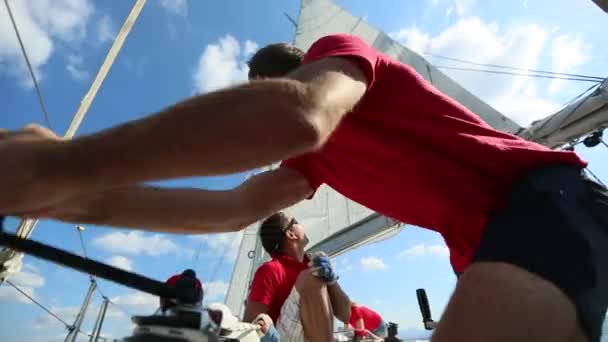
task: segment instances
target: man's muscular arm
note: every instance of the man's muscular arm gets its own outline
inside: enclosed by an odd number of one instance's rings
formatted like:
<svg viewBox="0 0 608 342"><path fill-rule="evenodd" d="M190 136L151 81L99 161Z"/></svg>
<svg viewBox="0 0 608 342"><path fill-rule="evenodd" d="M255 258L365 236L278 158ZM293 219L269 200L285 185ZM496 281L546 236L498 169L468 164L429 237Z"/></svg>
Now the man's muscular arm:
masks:
<svg viewBox="0 0 608 342"><path fill-rule="evenodd" d="M366 79L359 67L349 60L338 58L326 58L299 68L287 78L262 80L194 97L171 107L158 114L134 121L60 145L68 157L63 158L70 166L59 166L75 174L102 184L124 184L168 178L222 174L242 171L262 166L319 148L324 143L344 114L350 111L363 95L366 89Z"/></svg>
<svg viewBox="0 0 608 342"><path fill-rule="evenodd" d="M223 191L213 191L194 189L167 189L151 187L128 187L87 194L70 199L45 210L28 214L28 217L41 217L52 218L70 222L126 227L165 232L193 234L227 232L236 231L285 207L290 206L306 198L311 192L310 186L306 179L296 171L285 168L281 168L254 176L235 189Z"/></svg>
<svg viewBox="0 0 608 342"><path fill-rule="evenodd" d="M159 113L93 134L66 141L41 137L36 141L24 141L0 135L0 212L13 214L42 208L78 194L126 186L148 181L181 177L215 175L242 171L262 166L316 149L322 146L342 117L356 105L365 92L367 79L357 64L343 58L325 58L302 66L286 78L261 80L190 98Z"/></svg>

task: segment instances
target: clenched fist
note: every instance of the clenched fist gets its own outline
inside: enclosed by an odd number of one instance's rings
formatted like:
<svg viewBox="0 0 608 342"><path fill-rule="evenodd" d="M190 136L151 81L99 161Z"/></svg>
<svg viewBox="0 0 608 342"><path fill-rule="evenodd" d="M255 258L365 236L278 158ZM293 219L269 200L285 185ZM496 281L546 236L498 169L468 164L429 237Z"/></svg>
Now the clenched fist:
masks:
<svg viewBox="0 0 608 342"><path fill-rule="evenodd" d="M62 167L61 148L64 140L48 129L35 125L29 125L19 131L0 130L0 214L16 214L39 209L64 199L74 194L74 189L70 189L67 180L56 177L56 170Z"/></svg>

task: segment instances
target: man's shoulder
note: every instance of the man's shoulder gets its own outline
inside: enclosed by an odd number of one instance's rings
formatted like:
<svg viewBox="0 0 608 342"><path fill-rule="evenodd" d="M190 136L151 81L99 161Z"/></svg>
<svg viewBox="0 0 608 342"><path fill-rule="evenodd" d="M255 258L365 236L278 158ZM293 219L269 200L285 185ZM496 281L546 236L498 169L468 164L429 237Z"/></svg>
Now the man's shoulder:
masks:
<svg viewBox="0 0 608 342"><path fill-rule="evenodd" d="M320 44L328 44L345 43L370 47L363 39L355 35L344 33L336 33L332 34L326 35L317 39L312 45L312 46Z"/></svg>
<svg viewBox="0 0 608 342"><path fill-rule="evenodd" d="M262 273L274 273L284 271L284 267L278 260L274 259L271 260L266 262L259 266L257 272Z"/></svg>
<svg viewBox="0 0 608 342"><path fill-rule="evenodd" d="M304 59L304 63L306 63L326 57L355 56L361 55L367 59L376 59L380 53L360 37L349 34L339 33L324 36L313 42L307 50Z"/></svg>

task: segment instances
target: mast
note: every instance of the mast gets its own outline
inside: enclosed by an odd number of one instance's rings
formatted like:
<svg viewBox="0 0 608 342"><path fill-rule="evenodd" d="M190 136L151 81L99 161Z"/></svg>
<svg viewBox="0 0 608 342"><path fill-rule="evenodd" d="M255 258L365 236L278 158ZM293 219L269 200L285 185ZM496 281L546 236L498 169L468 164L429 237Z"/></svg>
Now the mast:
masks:
<svg viewBox="0 0 608 342"><path fill-rule="evenodd" d="M92 277L90 280L90 285L82 305L73 325L71 326L67 336L64 341L67 342L75 342L79 333L81 332L81 326L87 311L88 307L90 303L91 297L97 286L95 281Z"/></svg>
<svg viewBox="0 0 608 342"><path fill-rule="evenodd" d="M80 106L74 115L69 127L65 133L63 138L72 138L75 134L83 120L105 78L112 66L127 37L145 4L146 0L137 0L134 4L121 29L117 35L106 57L99 70L97 75L90 88L81 101ZM5 249L0 252L0 272L3 276L0 280L0 284L11 274L18 272L21 266L20 262L17 262L12 259L18 258L19 253L8 249ZM17 227L17 235L22 238L29 238L34 230L38 220L22 220ZM7 264L13 268L6 267Z"/></svg>

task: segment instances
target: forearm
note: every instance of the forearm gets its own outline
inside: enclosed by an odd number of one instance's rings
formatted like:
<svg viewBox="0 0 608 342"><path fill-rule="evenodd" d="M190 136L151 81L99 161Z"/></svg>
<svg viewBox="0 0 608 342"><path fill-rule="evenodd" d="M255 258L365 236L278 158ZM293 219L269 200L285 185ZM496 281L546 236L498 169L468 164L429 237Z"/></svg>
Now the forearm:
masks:
<svg viewBox="0 0 608 342"><path fill-rule="evenodd" d="M238 172L266 165L314 149L317 139L314 124L306 119L307 107L305 89L298 81L278 80L251 83L211 93L193 97L156 114L62 144L65 165L58 165L54 171L61 174L52 178L70 177L77 180L86 188L104 187L108 184L132 184L146 181L182 177L211 175Z"/></svg>
<svg viewBox="0 0 608 342"><path fill-rule="evenodd" d="M334 314L340 321L345 322L349 322L351 311L351 301L349 297L343 291L338 283L328 286L328 292Z"/></svg>
<svg viewBox="0 0 608 342"><path fill-rule="evenodd" d="M244 226L255 221L255 217L250 215L248 210L232 196L232 191L210 191L194 189L164 189L148 187L132 187L89 194L71 199L51 210L48 216L69 222L135 228L154 231L195 234L202 233L214 233L235 231Z"/></svg>

